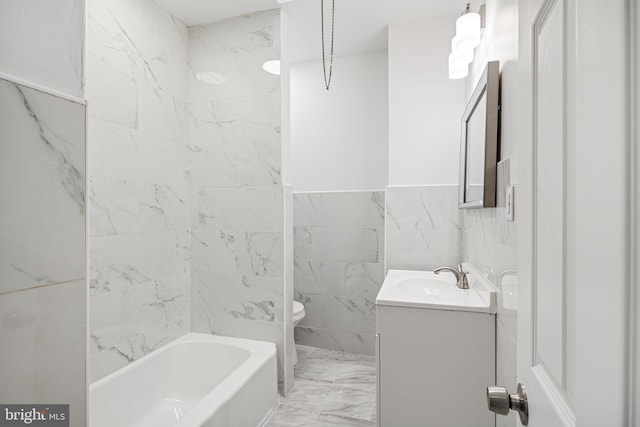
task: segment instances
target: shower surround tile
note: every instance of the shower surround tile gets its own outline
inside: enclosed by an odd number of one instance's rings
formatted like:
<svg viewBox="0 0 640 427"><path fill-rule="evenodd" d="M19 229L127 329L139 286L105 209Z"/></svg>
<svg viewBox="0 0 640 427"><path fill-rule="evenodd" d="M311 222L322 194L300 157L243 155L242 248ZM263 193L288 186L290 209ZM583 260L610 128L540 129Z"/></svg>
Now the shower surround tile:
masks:
<svg viewBox="0 0 640 427"><path fill-rule="evenodd" d="M281 172L280 119L280 95L261 95L211 103L189 104L189 121L191 162L191 177L193 187L223 187L274 186L282 184ZM270 115L262 110L271 111Z"/></svg>
<svg viewBox="0 0 640 427"><path fill-rule="evenodd" d="M95 117L153 134L162 135L173 140L182 140L186 135L186 116L188 57L188 30L186 26L164 11L151 0L117 0L113 1L87 0L87 69L86 96L91 102L91 114Z"/></svg>
<svg viewBox="0 0 640 427"><path fill-rule="evenodd" d="M177 233L173 232L162 232L160 233L129 234L108 236L95 236L91 237L90 260L90 283L91 295L97 295L105 292L118 291L138 284L170 277L182 273L188 274L190 270L188 259L184 259L179 243Z"/></svg>
<svg viewBox="0 0 640 427"><path fill-rule="evenodd" d="M294 193L294 275L295 299L305 304L306 316L294 331L297 343L332 349L370 354L374 353L375 317L375 299L384 277L384 192L366 191L360 192Z"/></svg>
<svg viewBox="0 0 640 427"><path fill-rule="evenodd" d="M58 401L70 404L70 420L73 425L83 425L86 418L86 335L85 220L85 105L0 79L0 219L0 340L2 344L0 370L0 401L5 403L46 402Z"/></svg>
<svg viewBox="0 0 640 427"><path fill-rule="evenodd" d="M462 217L458 207L458 185L453 186L432 186L386 187L386 209L385 222L386 244L386 269L432 270L442 265L457 265L461 262Z"/></svg>
<svg viewBox="0 0 640 427"><path fill-rule="evenodd" d="M282 285L280 277L248 276L239 276L235 275L225 276L209 273L193 273L193 279L197 281L197 304L202 304L202 309L211 312L209 319L215 319L217 315L222 319L231 317L238 319L255 320L271 322L283 322L283 306Z"/></svg>
<svg viewBox="0 0 640 427"><path fill-rule="evenodd" d="M177 140L171 139L164 135L159 135L138 130L100 119L92 115L93 109L89 108L89 138L92 142L92 150L90 150L91 180L98 182L139 182L188 187L189 155L185 140Z"/></svg>
<svg viewBox="0 0 640 427"><path fill-rule="evenodd" d="M271 207L283 205L283 194L281 188L275 187L213 188L193 188L192 193L192 217L191 222L193 230L205 229L263 231L271 231L275 232L282 229L281 219L278 210Z"/></svg>
<svg viewBox="0 0 640 427"><path fill-rule="evenodd" d="M192 242L192 260L194 271L227 274L245 274L258 276L283 277L283 232L256 232L209 230L194 230Z"/></svg>
<svg viewBox="0 0 640 427"><path fill-rule="evenodd" d="M162 346L190 330L191 266L191 227L187 101L188 97L188 28L150 0L87 0L86 91L89 106L88 135L91 146L89 161L90 288L91 320L90 327L91 381L96 380Z"/></svg>
<svg viewBox="0 0 640 427"><path fill-rule="evenodd" d="M0 80L0 141L0 202L0 265L0 293L7 292L83 278L85 239L84 222L85 200L85 176L84 135L85 109L83 105L62 99L4 80Z"/></svg>
<svg viewBox="0 0 640 427"><path fill-rule="evenodd" d="M285 224L291 221L289 211L291 203L290 191L282 182L281 111L280 78L264 73L261 66L267 59L280 58L280 11L274 10L233 18L207 25L191 27L189 35L190 57L188 121L190 170L192 296L192 325L194 331L270 341L277 345L279 382L283 394L291 387L293 344L290 301L292 297L292 234L285 231Z"/></svg>
<svg viewBox="0 0 640 427"><path fill-rule="evenodd" d="M178 318L166 323L162 323L144 333L135 336L110 347L90 355L89 362L91 368L89 376L89 381L94 382L116 371L184 335L190 331L189 318Z"/></svg>
<svg viewBox="0 0 640 427"><path fill-rule="evenodd" d="M0 41L0 70L7 76L14 76L26 82L32 82L37 85L70 95L78 99L83 99L83 73L85 17L85 0L62 0L53 2L46 0L32 0L28 2L21 0L3 0L0 18L0 27L6 36Z"/></svg>
<svg viewBox="0 0 640 427"><path fill-rule="evenodd" d="M64 283L34 288L23 291L0 295L0 339L2 343L2 351L0 399L4 404L23 404L27 402L59 402L70 403L70 418L74 425L84 425L86 393L85 389L86 345L86 283L84 279Z"/></svg>
<svg viewBox="0 0 640 427"><path fill-rule="evenodd" d="M157 328L158 324L164 324L167 319L176 319L188 317L190 312L190 290L189 275L184 274L160 280L147 282L118 291L109 292L93 296L92 301L94 305L90 313L90 321L92 326L90 347L90 353L94 354L120 344Z"/></svg>
<svg viewBox="0 0 640 427"><path fill-rule="evenodd" d="M292 381L292 367L285 355L294 352L290 309L284 302L293 297L291 256L292 236L284 232L287 206L292 205L282 184L280 79L261 70L263 61L280 56L279 11L262 12L189 29L150 0L87 0L87 97L90 102L89 135L92 145L90 187L90 264L92 305L102 305L91 317L91 377L93 381L147 354L189 330L273 341L278 347L279 372L284 391Z"/></svg>

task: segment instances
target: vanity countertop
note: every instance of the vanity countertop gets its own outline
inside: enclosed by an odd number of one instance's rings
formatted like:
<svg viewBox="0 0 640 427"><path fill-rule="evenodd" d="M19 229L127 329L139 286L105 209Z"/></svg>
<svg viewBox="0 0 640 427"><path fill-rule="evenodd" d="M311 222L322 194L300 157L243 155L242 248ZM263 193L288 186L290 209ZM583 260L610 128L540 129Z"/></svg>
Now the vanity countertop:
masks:
<svg viewBox="0 0 640 427"><path fill-rule="evenodd" d="M389 270L378 294L376 300L376 305L421 308L456 311L484 312L492 314L496 314L497 302L496 289L473 272L468 273L469 283L469 289L461 289L457 287L455 278L452 274L444 273L436 274L431 271Z"/></svg>

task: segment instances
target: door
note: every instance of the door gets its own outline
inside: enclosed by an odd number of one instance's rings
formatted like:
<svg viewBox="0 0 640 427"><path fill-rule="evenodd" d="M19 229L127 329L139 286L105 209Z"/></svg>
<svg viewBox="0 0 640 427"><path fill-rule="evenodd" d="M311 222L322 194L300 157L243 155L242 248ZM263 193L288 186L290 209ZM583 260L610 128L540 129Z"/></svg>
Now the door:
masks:
<svg viewBox="0 0 640 427"><path fill-rule="evenodd" d="M628 201L630 182L628 103L629 99L628 0L532 0L519 2L519 62L521 83L519 176L520 182L516 195L518 222L519 266L517 376L527 389L531 427L571 426L627 426L630 415L630 406L638 402L629 402L626 396L628 359L625 355L628 324L627 294L630 290L629 210Z"/></svg>

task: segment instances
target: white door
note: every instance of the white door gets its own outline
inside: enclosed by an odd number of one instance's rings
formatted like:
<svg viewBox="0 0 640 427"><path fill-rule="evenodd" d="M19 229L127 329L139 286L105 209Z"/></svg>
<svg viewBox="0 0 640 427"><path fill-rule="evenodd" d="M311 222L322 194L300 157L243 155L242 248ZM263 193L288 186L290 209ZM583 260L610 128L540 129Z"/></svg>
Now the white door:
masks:
<svg viewBox="0 0 640 427"><path fill-rule="evenodd" d="M530 427L573 426L629 426L630 406L640 404L629 400L626 392L629 362L627 357L628 319L627 293L630 289L629 212L628 202L630 178L628 100L630 76L628 58L629 0L529 0L520 2L519 39L521 150L519 154L520 184L515 197L518 218L519 274L518 349L517 370L518 380L527 388Z"/></svg>

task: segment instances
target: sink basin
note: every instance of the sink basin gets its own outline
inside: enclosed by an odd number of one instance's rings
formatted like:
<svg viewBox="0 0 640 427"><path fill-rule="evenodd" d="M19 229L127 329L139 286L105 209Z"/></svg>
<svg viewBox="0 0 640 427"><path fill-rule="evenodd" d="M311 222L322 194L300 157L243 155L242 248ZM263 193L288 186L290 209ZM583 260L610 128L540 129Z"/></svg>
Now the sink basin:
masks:
<svg viewBox="0 0 640 427"><path fill-rule="evenodd" d="M454 282L452 287L451 281L444 280L438 277L422 277L420 278L413 278L400 280L397 285L398 290L410 294L423 295L433 298L439 298L449 296L456 296L460 290Z"/></svg>
<svg viewBox="0 0 640 427"><path fill-rule="evenodd" d="M376 305L383 305L448 310L496 313L496 290L477 278L470 272L469 276L470 289L461 289L457 287L455 277L449 273L436 274L430 271L389 270L376 299Z"/></svg>

